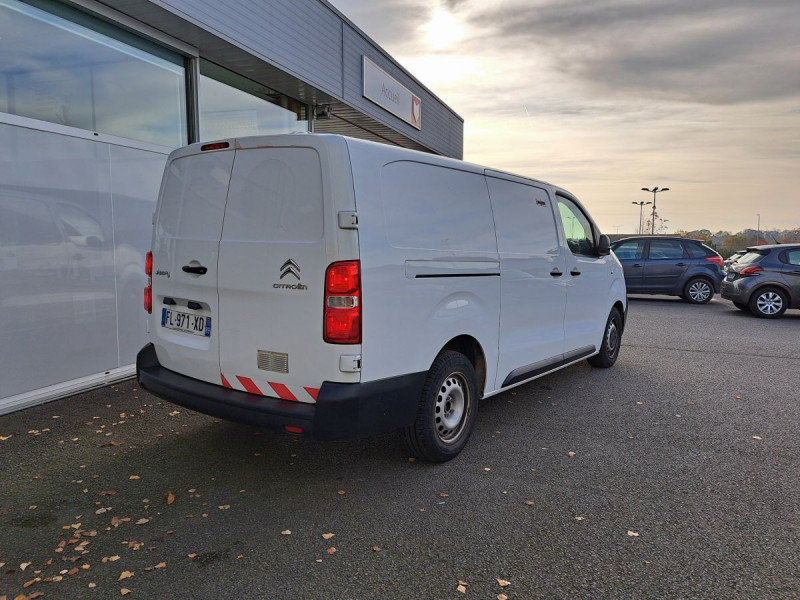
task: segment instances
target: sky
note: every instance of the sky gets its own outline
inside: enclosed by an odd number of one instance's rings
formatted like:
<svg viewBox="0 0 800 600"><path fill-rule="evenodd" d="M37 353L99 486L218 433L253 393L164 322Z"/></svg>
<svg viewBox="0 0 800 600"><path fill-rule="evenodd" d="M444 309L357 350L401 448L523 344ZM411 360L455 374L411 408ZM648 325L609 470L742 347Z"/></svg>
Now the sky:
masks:
<svg viewBox="0 0 800 600"><path fill-rule="evenodd" d="M604 233L635 233L639 225L639 207L631 202L651 201L654 197L640 188L670 187L656 199L665 232L699 229L738 231L760 225L762 230L800 228L800 0L446 0L331 0L335 6L464 119L464 160L547 181L571 191L586 205Z"/></svg>

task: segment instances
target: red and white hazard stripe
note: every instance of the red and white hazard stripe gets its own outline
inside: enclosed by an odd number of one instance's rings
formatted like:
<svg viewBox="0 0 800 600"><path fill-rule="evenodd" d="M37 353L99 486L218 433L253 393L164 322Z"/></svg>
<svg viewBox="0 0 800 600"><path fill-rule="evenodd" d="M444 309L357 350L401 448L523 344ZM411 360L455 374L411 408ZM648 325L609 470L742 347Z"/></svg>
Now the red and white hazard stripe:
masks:
<svg viewBox="0 0 800 600"><path fill-rule="evenodd" d="M274 397L295 402L316 403L319 392L319 388L284 384L275 382L263 381L255 381L249 377L227 375L220 374L222 384L224 387L263 396Z"/></svg>

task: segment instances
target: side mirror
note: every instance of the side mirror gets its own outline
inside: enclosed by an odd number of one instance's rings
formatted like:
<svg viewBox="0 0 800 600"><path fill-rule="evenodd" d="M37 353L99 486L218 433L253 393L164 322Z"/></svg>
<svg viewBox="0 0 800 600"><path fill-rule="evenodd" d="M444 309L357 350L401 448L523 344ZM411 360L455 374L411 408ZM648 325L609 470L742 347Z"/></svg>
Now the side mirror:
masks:
<svg viewBox="0 0 800 600"><path fill-rule="evenodd" d="M600 236L599 241L597 248L597 252L598 256L606 256L610 255L611 251L610 242L608 236L604 234Z"/></svg>

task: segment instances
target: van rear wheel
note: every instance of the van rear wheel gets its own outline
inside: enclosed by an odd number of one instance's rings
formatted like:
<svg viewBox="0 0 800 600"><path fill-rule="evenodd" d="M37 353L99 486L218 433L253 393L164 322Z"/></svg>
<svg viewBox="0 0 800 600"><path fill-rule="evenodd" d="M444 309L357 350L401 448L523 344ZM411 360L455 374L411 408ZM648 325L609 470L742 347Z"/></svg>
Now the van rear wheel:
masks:
<svg viewBox="0 0 800 600"><path fill-rule="evenodd" d="M413 456L431 462L445 462L457 456L466 444L474 426L476 416L478 399L478 385L473 365L464 355L453 351L446 351L438 356L430 369L420 398L415 422L403 430L403 438L407 449Z"/></svg>

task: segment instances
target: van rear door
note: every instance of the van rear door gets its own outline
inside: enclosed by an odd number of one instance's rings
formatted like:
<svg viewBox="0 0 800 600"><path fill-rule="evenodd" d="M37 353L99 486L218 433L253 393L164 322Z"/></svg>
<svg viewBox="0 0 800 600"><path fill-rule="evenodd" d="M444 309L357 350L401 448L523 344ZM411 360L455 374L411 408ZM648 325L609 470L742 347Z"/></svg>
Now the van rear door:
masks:
<svg viewBox="0 0 800 600"><path fill-rule="evenodd" d="M218 252L226 200L234 154L231 143L231 150L200 151L196 146L180 150L172 155L165 172L155 225L153 248L153 312L150 318L150 336L161 364L166 368L197 379L219 384L219 331L217 285Z"/></svg>
<svg viewBox="0 0 800 600"><path fill-rule="evenodd" d="M236 152L223 226L219 258L220 362L223 385L257 394L304 402L314 402L323 380L341 381L340 354L348 354L347 347L327 344L323 340L324 281L327 267L337 256L336 229L327 180L323 175L327 145L318 140L296 137L290 141L267 138L241 140ZM332 232L326 245L325 227ZM354 355L360 352L359 346L352 349Z"/></svg>

